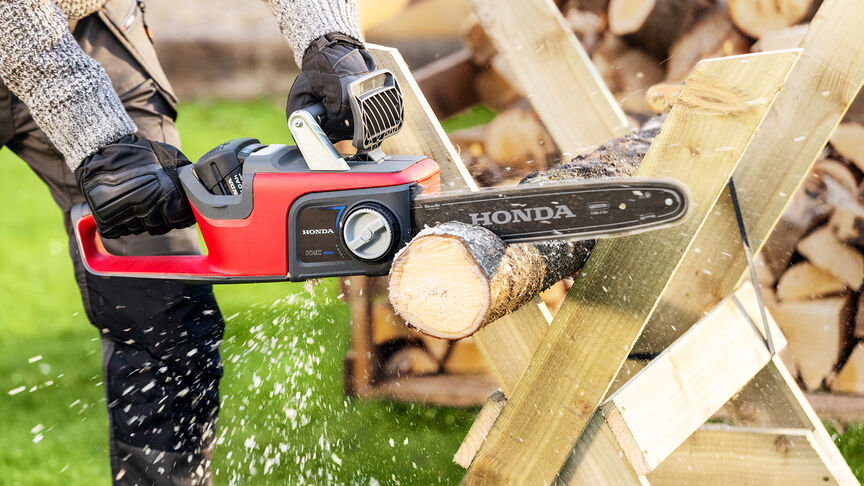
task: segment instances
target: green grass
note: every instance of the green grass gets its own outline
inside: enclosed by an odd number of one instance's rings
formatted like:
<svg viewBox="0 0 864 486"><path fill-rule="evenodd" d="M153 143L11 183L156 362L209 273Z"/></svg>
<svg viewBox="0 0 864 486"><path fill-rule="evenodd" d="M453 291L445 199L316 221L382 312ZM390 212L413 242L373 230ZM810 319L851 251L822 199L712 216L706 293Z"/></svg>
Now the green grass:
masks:
<svg viewBox="0 0 864 486"><path fill-rule="evenodd" d="M349 400L342 395L341 359L350 344L348 309L337 299L338 287L335 280L325 280L317 286L298 284L261 284L217 287L216 294L228 322L223 351L226 373L222 384L223 402L215 463L218 484L455 484L463 471L450 460L477 411ZM6 151L0 152L0 165L6 177L6 207L0 216L0 385L0 485L81 485L108 484L107 432L97 334L85 319L68 259L62 217L45 188L25 164ZM288 141L282 106L266 101L254 103L199 103L182 105L179 125L187 155L193 160L217 144L235 137L254 136L269 144ZM851 426L836 440L859 477L864 479L864 426ZM445 123L449 131L492 119L493 112L481 107Z"/></svg>

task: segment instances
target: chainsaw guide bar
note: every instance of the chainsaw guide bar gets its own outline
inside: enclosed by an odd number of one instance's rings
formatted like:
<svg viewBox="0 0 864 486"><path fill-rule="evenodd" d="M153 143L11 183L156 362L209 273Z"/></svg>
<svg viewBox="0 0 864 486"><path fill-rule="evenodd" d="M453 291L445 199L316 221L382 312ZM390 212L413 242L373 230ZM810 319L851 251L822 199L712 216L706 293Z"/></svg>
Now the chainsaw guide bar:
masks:
<svg viewBox="0 0 864 486"><path fill-rule="evenodd" d="M507 243L552 240L578 240L622 234L633 234L677 222L687 213L687 192L685 187L676 181L667 179L606 179L597 181L566 182L516 186L509 188L493 188L472 192L449 193L438 196L420 196L412 202L412 222L415 233L427 226L434 226L443 222L454 221L485 227Z"/></svg>

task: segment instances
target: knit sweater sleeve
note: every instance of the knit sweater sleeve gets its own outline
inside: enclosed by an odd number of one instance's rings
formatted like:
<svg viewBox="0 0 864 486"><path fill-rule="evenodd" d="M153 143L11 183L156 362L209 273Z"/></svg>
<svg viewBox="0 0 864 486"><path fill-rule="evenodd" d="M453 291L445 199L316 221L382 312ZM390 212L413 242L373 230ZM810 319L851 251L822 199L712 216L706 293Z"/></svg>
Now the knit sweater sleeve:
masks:
<svg viewBox="0 0 864 486"><path fill-rule="evenodd" d="M287 39L294 53L295 59L299 67L304 52L314 39L331 32L338 32L362 40L359 24L357 7L355 0L264 0L273 10L282 33Z"/></svg>
<svg viewBox="0 0 864 486"><path fill-rule="evenodd" d="M105 145L137 130L126 112L103 68L82 51L69 31L67 21L62 11L51 0L0 0L0 76L10 90L28 106L35 121L64 156L68 165L74 170L83 159Z"/></svg>

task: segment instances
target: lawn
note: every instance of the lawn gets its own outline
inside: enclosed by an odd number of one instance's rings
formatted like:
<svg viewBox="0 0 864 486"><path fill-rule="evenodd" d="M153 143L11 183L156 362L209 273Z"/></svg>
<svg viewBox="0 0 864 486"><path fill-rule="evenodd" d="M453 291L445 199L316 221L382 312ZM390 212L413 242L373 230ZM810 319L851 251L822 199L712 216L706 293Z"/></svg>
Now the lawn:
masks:
<svg viewBox="0 0 864 486"><path fill-rule="evenodd" d="M277 284L218 286L215 292L228 322L223 351L226 373L222 385L223 403L214 468L218 484L456 484L464 471L450 461L477 411L345 399L341 391L341 359L348 347L350 334L347 308L339 300L336 280L324 280L319 285ZM74 282L60 215L42 184L22 162L5 150L0 153L0 164L6 176L7 209L0 214L0 350L0 485L80 485L109 484L106 441L107 433L97 335L85 319ZM288 141L282 106L268 101L253 103L187 104L181 107L180 127L185 151L193 160L217 144L235 137L254 136L269 144ZM864 428L853 426L837 442L862 477ZM482 110L447 123L449 129L460 128L491 117L489 112Z"/></svg>

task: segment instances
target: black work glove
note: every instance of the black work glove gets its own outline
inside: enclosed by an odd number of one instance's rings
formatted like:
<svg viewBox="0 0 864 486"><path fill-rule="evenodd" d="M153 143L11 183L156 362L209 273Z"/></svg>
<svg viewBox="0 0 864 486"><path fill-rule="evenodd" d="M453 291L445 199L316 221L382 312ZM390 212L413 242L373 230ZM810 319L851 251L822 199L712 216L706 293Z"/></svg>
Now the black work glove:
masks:
<svg viewBox="0 0 864 486"><path fill-rule="evenodd" d="M177 175L177 168L191 163L180 150L170 145L152 141L133 135L128 135L88 156L75 171L76 181L89 206L101 235L107 239L147 232L154 235L164 234L172 229L183 228L195 223L195 218Z"/></svg>
<svg viewBox="0 0 864 486"><path fill-rule="evenodd" d="M340 33L330 33L316 39L305 52L303 56L301 73L294 82L288 97L287 110L288 117L295 111L323 101L326 111L326 118L321 126L323 130L333 142L352 138L354 129L349 99L348 85L362 75L375 70L375 64L370 54L359 41Z"/></svg>

